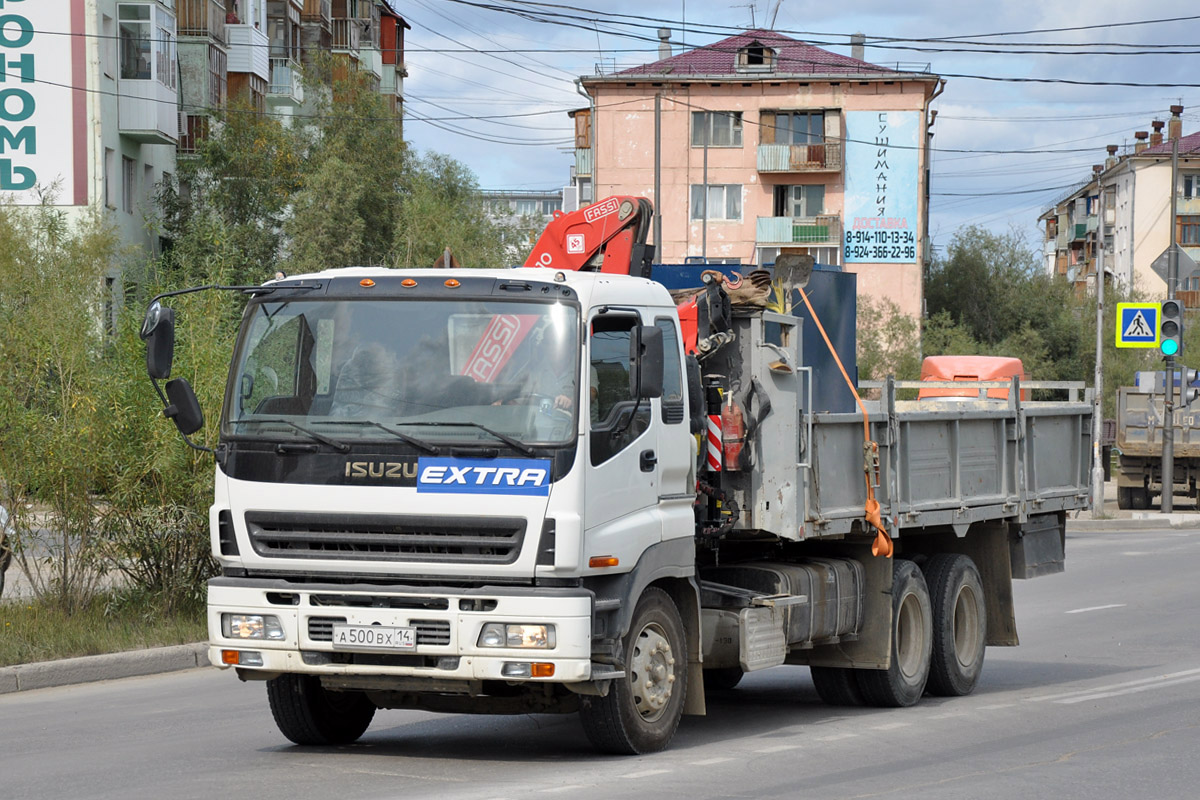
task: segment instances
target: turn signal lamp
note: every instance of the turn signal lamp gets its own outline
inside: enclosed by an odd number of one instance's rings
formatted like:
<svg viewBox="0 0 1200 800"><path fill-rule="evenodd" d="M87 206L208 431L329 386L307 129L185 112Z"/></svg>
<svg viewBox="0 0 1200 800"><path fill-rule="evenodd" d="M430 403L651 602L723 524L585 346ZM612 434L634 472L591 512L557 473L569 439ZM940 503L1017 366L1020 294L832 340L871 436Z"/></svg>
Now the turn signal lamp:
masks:
<svg viewBox="0 0 1200 800"><path fill-rule="evenodd" d="M607 568L619 566L619 558L614 556L609 556L594 556L589 558L589 568Z"/></svg>
<svg viewBox="0 0 1200 800"><path fill-rule="evenodd" d="M531 676L537 678L549 678L554 676L555 666L553 663L545 663L535 662L531 664Z"/></svg>

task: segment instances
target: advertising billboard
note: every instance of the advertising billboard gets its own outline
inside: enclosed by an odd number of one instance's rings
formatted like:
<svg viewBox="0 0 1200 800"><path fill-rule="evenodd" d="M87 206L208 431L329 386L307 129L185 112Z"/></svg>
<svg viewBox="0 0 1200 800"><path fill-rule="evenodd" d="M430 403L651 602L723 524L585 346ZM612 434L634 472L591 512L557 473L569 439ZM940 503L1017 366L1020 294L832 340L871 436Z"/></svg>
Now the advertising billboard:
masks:
<svg viewBox="0 0 1200 800"><path fill-rule="evenodd" d="M917 258L917 239L920 229L919 216L918 148L920 144L921 114L915 111L847 111L846 115L845 202L845 224L843 242L843 263L914 263Z"/></svg>
<svg viewBox="0 0 1200 800"><path fill-rule="evenodd" d="M0 194L22 205L41 202L39 191L54 187L56 204L86 205L86 55L84 35L84 3L67 0L4 0L0 5Z"/></svg>

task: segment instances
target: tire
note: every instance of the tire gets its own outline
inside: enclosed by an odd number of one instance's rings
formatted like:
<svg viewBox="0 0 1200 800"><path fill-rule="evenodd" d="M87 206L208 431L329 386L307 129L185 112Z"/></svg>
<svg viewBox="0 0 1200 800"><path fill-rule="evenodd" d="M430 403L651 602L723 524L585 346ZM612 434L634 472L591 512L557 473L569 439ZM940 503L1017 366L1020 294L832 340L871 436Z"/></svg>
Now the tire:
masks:
<svg viewBox="0 0 1200 800"><path fill-rule="evenodd" d="M813 683L819 696L825 704L835 706L863 706L865 701L858 683L857 670L847 668L825 667L814 666L810 668Z"/></svg>
<svg viewBox="0 0 1200 800"><path fill-rule="evenodd" d="M930 597L926 583L919 568L911 561L896 559L894 565L894 573L892 589L892 637L890 667L886 670L856 670L859 687L867 704L879 707L905 707L915 705L924 693L930 670L932 647L932 618Z"/></svg>
<svg viewBox="0 0 1200 800"><path fill-rule="evenodd" d="M1133 501L1132 496L1134 491L1134 487L1117 487L1117 500L1118 508L1122 510L1127 510L1133 508Z"/></svg>
<svg viewBox="0 0 1200 800"><path fill-rule="evenodd" d="M273 717L281 733L292 742L302 745L337 745L351 743L360 738L369 726L377 708L362 692L334 692L323 689L317 676L286 674L267 682L267 692Z"/></svg>
<svg viewBox="0 0 1200 800"><path fill-rule="evenodd" d="M624 641L625 678L614 680L606 697L585 697L579 713L586 735L596 749L602 753L633 755L658 751L665 748L675 733L682 715L683 703L687 688L687 648L683 624L678 610L668 594L659 588L650 587L642 595L635 608L629 632Z"/></svg>
<svg viewBox="0 0 1200 800"><path fill-rule="evenodd" d="M744 671L741 666L733 667L706 669L703 672L705 691L728 691L734 689L740 682L744 676Z"/></svg>
<svg viewBox="0 0 1200 800"><path fill-rule="evenodd" d="M924 570L932 602L933 622L933 642L930 674L927 689L930 694L938 696L966 696L974 690L983 666L986 643L986 601L979 572L969 556L954 554L939 554L930 558Z"/></svg>
<svg viewBox="0 0 1200 800"><path fill-rule="evenodd" d="M1149 489L1144 487L1143 488L1131 487L1130 492L1130 508L1136 510L1144 510L1149 508L1151 503L1151 494Z"/></svg>

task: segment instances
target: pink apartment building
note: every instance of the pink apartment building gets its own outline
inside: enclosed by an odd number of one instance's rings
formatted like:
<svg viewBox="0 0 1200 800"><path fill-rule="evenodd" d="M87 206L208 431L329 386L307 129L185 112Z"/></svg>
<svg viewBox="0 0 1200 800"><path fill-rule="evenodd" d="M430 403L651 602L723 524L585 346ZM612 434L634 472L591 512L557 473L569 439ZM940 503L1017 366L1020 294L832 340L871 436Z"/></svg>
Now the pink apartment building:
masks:
<svg viewBox="0 0 1200 800"><path fill-rule="evenodd" d="M651 198L662 217L658 261L677 264L689 260L751 265L771 264L781 252L800 252L858 274L860 294L893 299L907 315L920 316L922 302L921 267L927 252L929 106L944 83L926 70L869 64L861 59L839 55L767 30L755 30L645 65L581 80L592 101L589 108L576 111L576 172L583 202L618 193ZM662 197L655 197L656 172Z"/></svg>

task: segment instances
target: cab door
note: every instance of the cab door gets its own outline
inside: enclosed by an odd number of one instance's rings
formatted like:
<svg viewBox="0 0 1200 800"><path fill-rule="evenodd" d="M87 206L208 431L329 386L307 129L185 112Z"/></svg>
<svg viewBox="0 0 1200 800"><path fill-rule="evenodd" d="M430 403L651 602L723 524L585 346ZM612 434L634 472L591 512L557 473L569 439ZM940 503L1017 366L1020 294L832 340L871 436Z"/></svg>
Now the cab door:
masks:
<svg viewBox="0 0 1200 800"><path fill-rule="evenodd" d="M639 316L628 311L594 313L589 320L589 421L584 523L589 552L584 555L614 555L625 561L661 539L662 524L657 509L660 491L658 399L637 401L632 395L629 384L630 344L634 327L643 324Z"/></svg>

